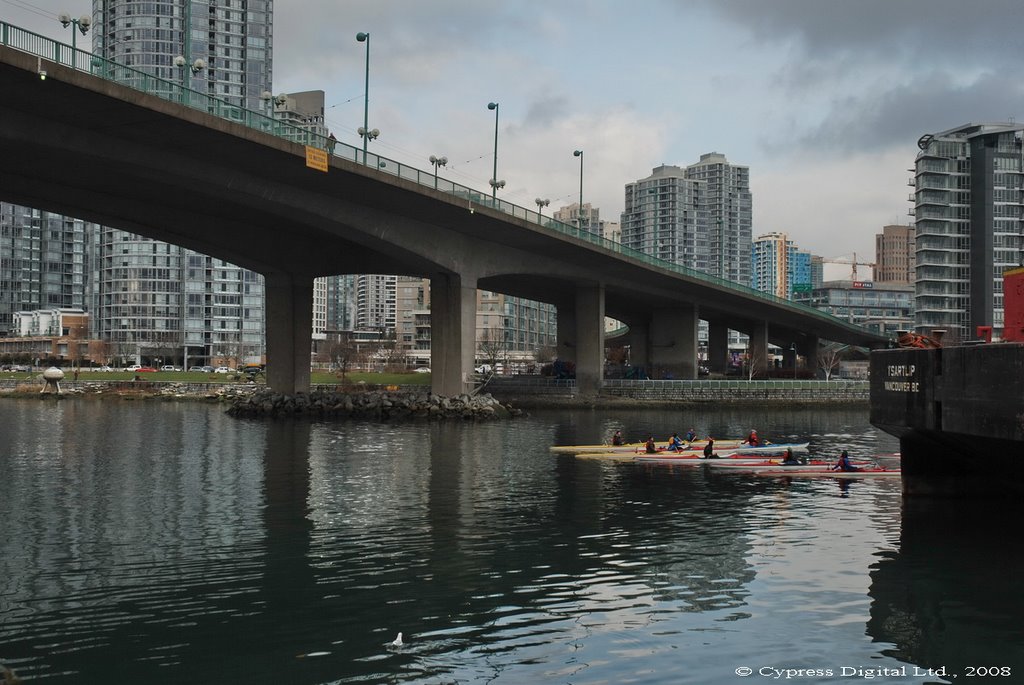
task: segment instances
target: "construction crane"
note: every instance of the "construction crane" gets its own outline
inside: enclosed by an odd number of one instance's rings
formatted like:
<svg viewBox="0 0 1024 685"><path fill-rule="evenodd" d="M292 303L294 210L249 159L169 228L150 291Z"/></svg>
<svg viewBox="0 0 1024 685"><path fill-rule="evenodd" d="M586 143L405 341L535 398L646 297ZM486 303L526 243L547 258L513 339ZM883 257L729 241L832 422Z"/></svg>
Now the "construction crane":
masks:
<svg viewBox="0 0 1024 685"><path fill-rule="evenodd" d="M852 281L859 281L857 270L857 266L866 266L875 269L876 263L863 262L857 261L857 255L854 251L851 256L844 255L832 258L821 258L822 263L829 263L850 265L851 269Z"/></svg>

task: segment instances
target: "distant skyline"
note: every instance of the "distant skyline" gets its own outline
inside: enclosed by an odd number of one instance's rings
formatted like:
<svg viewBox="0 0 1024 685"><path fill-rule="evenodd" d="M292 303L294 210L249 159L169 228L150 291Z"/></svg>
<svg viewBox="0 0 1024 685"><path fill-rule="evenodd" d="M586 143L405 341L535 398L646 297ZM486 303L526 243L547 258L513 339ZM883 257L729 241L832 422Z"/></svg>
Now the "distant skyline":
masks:
<svg viewBox="0 0 1024 685"><path fill-rule="evenodd" d="M369 124L382 132L370 145L376 153L430 171L430 154L449 158L440 175L488 193L492 167L495 116L486 103L499 101L498 178L507 182L499 197L531 209L535 197L551 199L550 212L579 200L579 160L572 151L584 149L584 200L598 207L604 220L619 221L626 184L645 177L659 164L689 165L713 150L750 169L754 206L753 235L784 231L804 250L827 257L858 255L860 262L874 259L874 236L886 225L910 223L909 185L918 137L970 122L1014 120L1024 87L1014 76L1024 52L1017 20L1019 4L1010 0L980 0L969 7L950 0L639 0L628 5L610 0L523 1L501 5L444 0L426 2L318 0L275 1L274 92L326 91L326 122L341 142L361 146L356 129L362 127L366 44L355 41L357 31L370 33ZM71 34L55 20L62 10L76 16L92 11L88 0L0 0L0 18L70 44ZM91 45L91 35L77 38L80 47Z"/></svg>

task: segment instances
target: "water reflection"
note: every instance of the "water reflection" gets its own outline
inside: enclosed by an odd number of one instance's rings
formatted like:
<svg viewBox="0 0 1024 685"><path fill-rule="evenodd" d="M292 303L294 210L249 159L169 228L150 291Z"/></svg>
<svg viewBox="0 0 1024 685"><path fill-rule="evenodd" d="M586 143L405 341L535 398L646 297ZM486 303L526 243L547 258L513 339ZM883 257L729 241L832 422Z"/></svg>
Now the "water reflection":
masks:
<svg viewBox="0 0 1024 685"><path fill-rule="evenodd" d="M892 451L866 423L864 412L723 411L688 417L677 412L553 412L506 424L240 422L202 405L11 401L2 404L10 449L0 460L9 495L0 500L0 659L23 674L53 682L288 682L305 683L496 680L508 682L642 680L661 683L731 682L732 668L745 664L837 660L867 664L929 663L921 647L938 628L916 616L917 642L895 630L919 603L906 609L907 586L925 598L919 582L933 562L908 563L920 553L905 519L901 550L898 484L744 478L678 465L591 462L548 454L550 444L593 442L621 427L629 435L695 426L730 436L752 427L777 438L802 437L819 450ZM976 604L981 622L990 611L999 623L1006 604ZM869 572L872 562L870 634L882 644L865 642ZM403 649L385 647L400 631L407 637ZM1020 636L1000 627L992 642ZM970 627L957 637L970 645Z"/></svg>
<svg viewBox="0 0 1024 685"><path fill-rule="evenodd" d="M1011 669L1006 683L1024 678L1024 628L1020 622L1024 611L1024 588L1019 574L1024 562L1024 554L1013 532L1021 511L1000 505L967 504L953 500L906 500L903 506L900 551L882 554L874 567L870 592L872 601L868 632L876 640L893 644L885 653L908 662L935 669L946 667L948 673L964 677L987 677L986 673L970 673L969 667L1003 667Z"/></svg>

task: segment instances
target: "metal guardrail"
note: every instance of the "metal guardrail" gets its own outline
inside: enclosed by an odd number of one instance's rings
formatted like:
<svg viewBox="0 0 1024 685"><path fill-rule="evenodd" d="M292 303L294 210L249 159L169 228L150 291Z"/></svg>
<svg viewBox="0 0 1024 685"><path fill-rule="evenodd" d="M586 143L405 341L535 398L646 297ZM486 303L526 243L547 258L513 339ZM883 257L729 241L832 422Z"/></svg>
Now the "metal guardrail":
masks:
<svg viewBox="0 0 1024 685"><path fill-rule="evenodd" d="M157 77L39 35L5 22L0 22L0 44L168 100L298 143L327 150L330 154L459 198L470 204L492 208L536 225L549 231L579 239L649 266L676 273L756 299L792 308L810 316L858 333L871 333L865 329L804 304L759 291L694 269L662 260L543 215L537 210L530 210L436 176L432 171L424 171L373 153L364 153L360 149L275 119L263 113L253 111L187 88L183 84Z"/></svg>

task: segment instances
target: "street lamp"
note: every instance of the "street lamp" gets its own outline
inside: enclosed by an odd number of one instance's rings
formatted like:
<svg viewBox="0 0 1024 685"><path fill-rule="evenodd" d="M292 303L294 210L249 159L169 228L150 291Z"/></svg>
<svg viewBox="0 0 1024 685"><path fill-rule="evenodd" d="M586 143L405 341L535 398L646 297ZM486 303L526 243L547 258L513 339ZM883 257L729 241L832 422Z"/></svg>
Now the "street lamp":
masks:
<svg viewBox="0 0 1024 685"><path fill-rule="evenodd" d="M66 28L69 26L74 25L72 32L72 49L71 64L73 69L77 69L77 37L74 29L76 29L84 35L88 32L91 26L91 17L88 15L83 15L78 18L72 18L67 12L63 12L57 17L61 24Z"/></svg>
<svg viewBox="0 0 1024 685"><path fill-rule="evenodd" d="M356 36L357 42L366 42L365 77L364 102L364 125L358 131L363 139L363 163L367 165L367 151L368 139L375 138L379 135L379 130L375 129L371 131L368 126L368 99L370 40L370 34L367 32L359 32Z"/></svg>
<svg viewBox="0 0 1024 685"><path fill-rule="evenodd" d="M574 150L573 155L580 158L580 180L579 203L579 210L578 217L580 226L580 230L583 230L584 225L583 210L583 187L584 155L583 150Z"/></svg>
<svg viewBox="0 0 1024 685"><path fill-rule="evenodd" d="M190 65L184 56L180 55L174 58L173 63L176 67L182 69L182 88L189 88L191 84L187 77L185 67L187 66L192 76L196 76L200 72L206 67L205 61L200 58L195 59Z"/></svg>
<svg viewBox="0 0 1024 685"><path fill-rule="evenodd" d="M550 200L546 199L536 198L535 201L538 207L538 214L540 218L542 215L542 211L543 207L550 205Z"/></svg>
<svg viewBox="0 0 1024 685"><path fill-rule="evenodd" d="M499 187L504 187L505 182L497 180L497 166L498 134L499 103L495 102L490 102L487 106L489 110L493 110L495 114L494 156L493 161L493 174L489 184L492 186L492 199L496 200L496 192Z"/></svg>
<svg viewBox="0 0 1024 685"><path fill-rule="evenodd" d="M429 158L430 163L434 166L435 171L434 172L435 182L434 186L436 190L438 187L438 168L442 166L446 166L447 162L448 162L447 157L439 157L432 155Z"/></svg>

